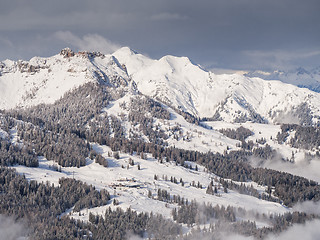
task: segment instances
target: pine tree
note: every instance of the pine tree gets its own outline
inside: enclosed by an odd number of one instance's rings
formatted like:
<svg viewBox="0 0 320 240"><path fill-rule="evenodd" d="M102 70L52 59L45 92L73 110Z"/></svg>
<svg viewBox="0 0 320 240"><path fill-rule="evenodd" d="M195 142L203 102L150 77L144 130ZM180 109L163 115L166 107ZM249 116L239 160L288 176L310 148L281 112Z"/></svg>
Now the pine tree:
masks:
<svg viewBox="0 0 320 240"><path fill-rule="evenodd" d="M207 188L206 193L212 195L214 194L213 187L211 183L210 183Z"/></svg>

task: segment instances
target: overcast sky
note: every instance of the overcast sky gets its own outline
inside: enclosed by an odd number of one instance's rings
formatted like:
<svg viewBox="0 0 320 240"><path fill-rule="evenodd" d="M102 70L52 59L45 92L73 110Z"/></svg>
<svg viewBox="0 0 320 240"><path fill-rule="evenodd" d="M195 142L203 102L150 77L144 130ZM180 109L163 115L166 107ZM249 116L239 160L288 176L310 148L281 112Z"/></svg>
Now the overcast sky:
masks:
<svg viewBox="0 0 320 240"><path fill-rule="evenodd" d="M23 59L27 60L36 55L45 57L57 54L63 47L69 47L76 51L81 50L95 50L109 53L122 46L128 46L141 53L146 54L153 58L159 58L168 54L188 57L194 62L208 68L240 69L247 70L259 69L264 70L292 68L299 66L308 68L320 66L320 0L173 0L19 0L0 0L0 60L9 59Z"/></svg>

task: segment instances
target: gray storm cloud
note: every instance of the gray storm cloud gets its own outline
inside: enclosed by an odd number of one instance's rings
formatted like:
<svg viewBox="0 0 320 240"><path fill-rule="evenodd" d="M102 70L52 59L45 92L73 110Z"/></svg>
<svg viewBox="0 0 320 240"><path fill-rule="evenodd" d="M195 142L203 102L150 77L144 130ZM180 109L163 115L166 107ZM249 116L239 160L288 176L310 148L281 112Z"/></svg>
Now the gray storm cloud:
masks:
<svg viewBox="0 0 320 240"><path fill-rule="evenodd" d="M114 45L128 46L140 52L144 52L155 59L167 54L188 56L195 62L207 67L250 70L272 68L278 67L315 66L320 62L320 29L319 1L315 0L302 1L298 0L268 1L244 0L232 0L228 1L216 0L211 1L171 0L156 1L152 0L126 0L122 1L110 0L106 1L102 0L91 1L87 0L51 1L31 0L27 2L16 0L8 1L0 0L1 7L0 12L0 60L8 58L16 59L21 58L28 59L35 55L50 56L60 51L70 39L79 47L85 47L89 41L88 47L101 47L98 43L102 41L103 49L114 49ZM109 39L106 43L103 39Z"/></svg>

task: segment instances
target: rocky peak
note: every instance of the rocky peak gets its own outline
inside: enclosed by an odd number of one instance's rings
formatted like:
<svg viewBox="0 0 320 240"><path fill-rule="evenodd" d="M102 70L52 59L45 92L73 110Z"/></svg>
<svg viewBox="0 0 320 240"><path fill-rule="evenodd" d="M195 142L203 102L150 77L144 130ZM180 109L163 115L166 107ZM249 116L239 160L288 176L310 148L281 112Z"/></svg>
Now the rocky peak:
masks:
<svg viewBox="0 0 320 240"><path fill-rule="evenodd" d="M103 53L99 52L92 52L84 51L80 51L75 55L77 55L89 58L94 58L96 57L105 58L105 55Z"/></svg>
<svg viewBox="0 0 320 240"><path fill-rule="evenodd" d="M64 56L65 58L72 57L76 54L69 48L65 48L60 51L60 55Z"/></svg>

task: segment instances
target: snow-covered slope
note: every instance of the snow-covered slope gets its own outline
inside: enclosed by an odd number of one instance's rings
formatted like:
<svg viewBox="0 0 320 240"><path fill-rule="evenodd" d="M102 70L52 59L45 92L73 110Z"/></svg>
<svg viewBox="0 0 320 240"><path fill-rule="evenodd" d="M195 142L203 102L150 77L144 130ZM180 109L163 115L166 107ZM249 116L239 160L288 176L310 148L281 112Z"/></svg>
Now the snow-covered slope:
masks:
<svg viewBox="0 0 320 240"><path fill-rule="evenodd" d="M64 93L85 83L91 81L101 81L111 85L128 84L128 78L126 73L119 64L116 59L110 56L105 56L101 54L85 53L87 52L75 54L69 49L64 49L57 55L47 58L34 57L29 61L21 61L15 62L8 60L0 63L0 109L7 109L17 107L23 107L45 103L52 103L61 97Z"/></svg>
<svg viewBox="0 0 320 240"><path fill-rule="evenodd" d="M139 212L152 212L162 214L167 218L171 218L171 211L177 204L166 204L157 199L157 189L167 190L172 195L179 195L189 201L194 200L200 203L210 203L214 205L241 207L249 211L252 210L260 213L271 214L282 214L291 210L278 203L266 201L247 195L241 194L236 191L229 190L228 193L224 193L220 185L218 190L219 196L206 194L206 188L210 181L214 179L215 175L206 172L204 168L199 166L199 170L195 171L195 163L189 163L193 165L193 170L170 163L161 164L155 159L148 154L147 159L142 159L138 156L133 156L121 153L120 159L116 159L108 157L109 147L96 144L91 144L94 149L108 159L109 168L106 168L88 159L85 167L78 168L74 167L64 167L60 173L51 168L55 163L40 156L40 164L38 168L30 168L23 166L15 166L18 172L25 175L30 180L35 180L39 182L49 181L57 186L59 178L72 175L74 178L93 185L98 189L107 189L120 203L118 206L124 209L131 208ZM97 212L102 215L110 205L82 211L84 215L84 220L88 220L89 212ZM253 182L249 182L248 185L252 184L260 193L265 193L265 187L259 186ZM179 183L177 184L170 181L171 176L177 179L183 179L184 184ZM192 182L200 182L202 188L192 187ZM131 158L134 162L134 166L128 165ZM157 180L153 179L155 175L159 176ZM148 197L149 190L153 197ZM220 182L213 182L218 186ZM167 176L170 180L164 180ZM139 171L137 165L141 166Z"/></svg>
<svg viewBox="0 0 320 240"><path fill-rule="evenodd" d="M259 122L293 122L295 123L304 122L308 124L318 122L320 113L320 95L307 89L302 89L292 85L283 83L279 81L268 81L258 78L251 78L237 74L227 75L217 75L211 72L206 71L191 62L188 58L184 57L165 56L158 60L153 60L135 52L126 47L117 51L113 54L120 62L126 65L128 73L136 83L139 90L144 94L158 99L174 107L190 113L201 118L210 118L232 122L244 122L248 120Z"/></svg>

